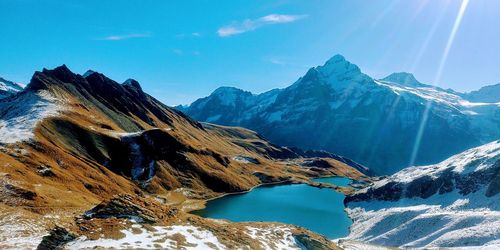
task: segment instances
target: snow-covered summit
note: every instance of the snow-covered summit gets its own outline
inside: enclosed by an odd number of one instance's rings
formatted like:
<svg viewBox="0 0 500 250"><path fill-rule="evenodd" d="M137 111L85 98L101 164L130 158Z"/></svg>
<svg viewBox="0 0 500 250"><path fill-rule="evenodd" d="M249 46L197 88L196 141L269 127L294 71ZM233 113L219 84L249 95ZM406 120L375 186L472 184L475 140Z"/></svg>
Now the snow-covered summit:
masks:
<svg viewBox="0 0 500 250"><path fill-rule="evenodd" d="M361 72L360 68L356 65L346 60L344 56L340 55L335 55L327 61L326 62L323 66L319 66L315 68L326 76L334 75L353 74L357 74L361 73Z"/></svg>
<svg viewBox="0 0 500 250"><path fill-rule="evenodd" d="M290 87L295 87L299 88L304 85L322 83L326 84L339 91L346 90L344 89L353 90L354 88L366 90L366 84L373 83L373 80L368 76L362 73L359 67L345 59L345 57L341 55L336 55L326 61L324 65L315 67L308 70L308 72Z"/></svg>

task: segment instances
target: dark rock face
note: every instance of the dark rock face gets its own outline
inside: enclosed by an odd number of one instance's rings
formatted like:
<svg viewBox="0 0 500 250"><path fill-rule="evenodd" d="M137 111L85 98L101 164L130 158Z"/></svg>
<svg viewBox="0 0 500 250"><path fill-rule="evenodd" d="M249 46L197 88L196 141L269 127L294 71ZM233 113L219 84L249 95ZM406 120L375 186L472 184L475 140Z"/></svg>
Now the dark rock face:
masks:
<svg viewBox="0 0 500 250"><path fill-rule="evenodd" d="M46 236L44 236L40 244L38 245L37 250L46 250L63 249L64 244L65 244L73 240L77 237L76 235L68 231L64 228L57 226L51 231L50 230L50 234Z"/></svg>
<svg viewBox="0 0 500 250"><path fill-rule="evenodd" d="M490 197L499 193L500 188L499 183L500 160L497 160L491 167L469 173L461 173L453 172L451 168L444 170L437 177L429 176L423 176L408 183L404 183L393 181L389 182L382 186L377 188L369 188L364 192L355 193L346 197L344 203L373 200L396 201L403 198L428 198L436 193L443 194L457 190L460 194L465 195L475 192L484 187L487 187L486 196Z"/></svg>
<svg viewBox="0 0 500 250"><path fill-rule="evenodd" d="M104 165L114 172L130 177L136 181L148 181L156 174L156 162L160 160L164 160L175 164L177 160L185 158L183 154L191 150L166 131L159 129L152 129L140 133L125 135L118 140L110 143L108 147L110 160L109 158Z"/></svg>
<svg viewBox="0 0 500 250"><path fill-rule="evenodd" d="M295 239L299 242L308 250L328 250L332 249L331 247L317 240L312 238L309 236L305 234L296 234L298 235L293 235Z"/></svg>
<svg viewBox="0 0 500 250"><path fill-rule="evenodd" d="M95 218L121 218L132 219L142 223L155 223L174 216L179 212L175 209L168 209L164 206L159 206L133 197L129 195L121 194L123 195L118 195L107 201L103 202L85 213L84 216L86 219Z"/></svg>
<svg viewBox="0 0 500 250"><path fill-rule="evenodd" d="M497 170L495 174L494 175L493 179L489 185L487 191L486 190L486 195L487 197L491 197L497 195L499 192L500 194L500 168L497 168Z"/></svg>
<svg viewBox="0 0 500 250"><path fill-rule="evenodd" d="M5 184L4 187L7 192L15 197L17 197L29 200L34 200L37 196L38 195L34 192L21 187L16 186L11 184Z"/></svg>

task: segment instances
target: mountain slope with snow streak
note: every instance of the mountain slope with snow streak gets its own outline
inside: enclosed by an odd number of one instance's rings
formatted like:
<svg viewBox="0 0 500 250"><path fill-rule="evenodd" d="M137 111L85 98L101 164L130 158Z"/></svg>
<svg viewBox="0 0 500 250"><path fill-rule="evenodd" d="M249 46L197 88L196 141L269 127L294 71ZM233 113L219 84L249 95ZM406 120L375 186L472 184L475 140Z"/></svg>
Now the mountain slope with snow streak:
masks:
<svg viewBox="0 0 500 250"><path fill-rule="evenodd" d="M18 92L23 90L23 86L20 85L11 81L6 80L0 77L0 99L13 95Z"/></svg>
<svg viewBox="0 0 500 250"><path fill-rule="evenodd" d="M495 141L479 147L471 149L450 158L438 164L419 167L410 167L377 182L347 197L345 201L349 216L354 220L348 239L386 246L419 248L440 247L464 247L475 246L479 247L490 246L500 248L500 141Z"/></svg>

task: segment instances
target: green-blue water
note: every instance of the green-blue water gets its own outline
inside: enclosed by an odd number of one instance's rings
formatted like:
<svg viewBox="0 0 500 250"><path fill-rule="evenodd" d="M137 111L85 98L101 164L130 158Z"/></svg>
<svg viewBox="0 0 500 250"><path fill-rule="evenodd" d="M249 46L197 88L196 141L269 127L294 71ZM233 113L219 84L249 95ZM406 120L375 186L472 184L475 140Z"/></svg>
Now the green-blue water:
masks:
<svg viewBox="0 0 500 250"><path fill-rule="evenodd" d="M225 219L236 222L249 221L257 221L280 222L297 225L318 233L322 234L332 239L347 236L349 227L352 222L345 213L343 203L344 195L331 189L325 188L322 189L303 184L296 184L294 185L281 185L265 186L259 187L247 193L227 196L217 199L208 202L206 209L195 212L200 216L219 219Z"/></svg>
<svg viewBox="0 0 500 250"><path fill-rule="evenodd" d="M352 180L349 179L344 177L326 177L322 178L316 178L312 180L315 182L326 183L333 184L339 186L345 187L352 183Z"/></svg>

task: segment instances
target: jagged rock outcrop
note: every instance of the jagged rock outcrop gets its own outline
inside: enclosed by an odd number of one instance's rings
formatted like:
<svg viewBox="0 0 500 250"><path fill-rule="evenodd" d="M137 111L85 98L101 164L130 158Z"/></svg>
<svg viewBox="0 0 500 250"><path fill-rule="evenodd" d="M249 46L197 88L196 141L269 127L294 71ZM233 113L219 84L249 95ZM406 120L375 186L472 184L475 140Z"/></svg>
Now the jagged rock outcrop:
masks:
<svg viewBox="0 0 500 250"><path fill-rule="evenodd" d="M161 205L136 197L129 195L124 194L120 195L117 195L108 200L101 203L85 213L83 217L87 219L96 218L119 218L130 219L138 222L147 223L156 223L167 220L174 217L179 212L177 208Z"/></svg>

